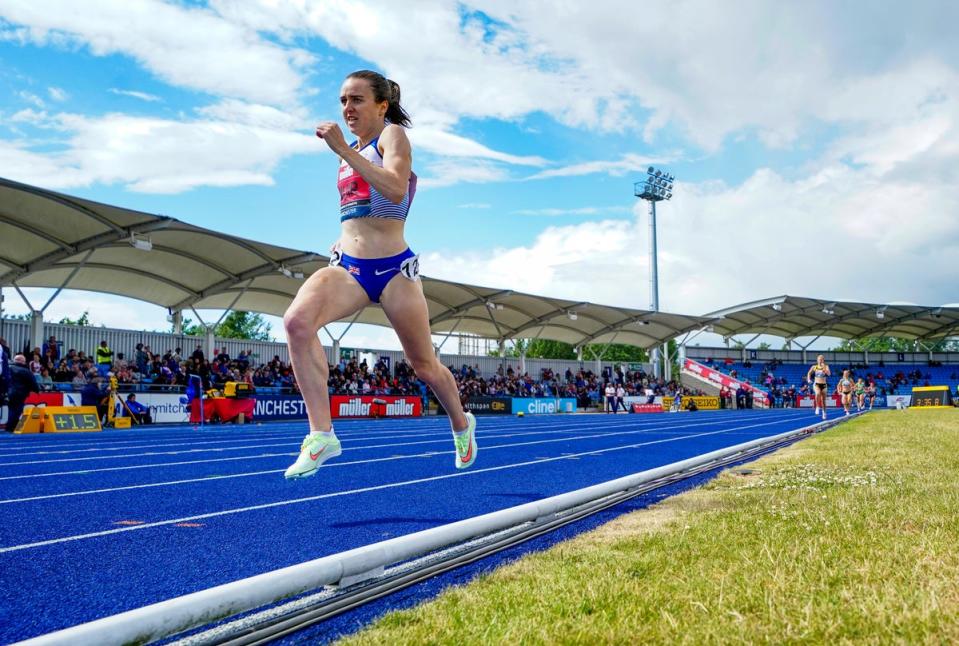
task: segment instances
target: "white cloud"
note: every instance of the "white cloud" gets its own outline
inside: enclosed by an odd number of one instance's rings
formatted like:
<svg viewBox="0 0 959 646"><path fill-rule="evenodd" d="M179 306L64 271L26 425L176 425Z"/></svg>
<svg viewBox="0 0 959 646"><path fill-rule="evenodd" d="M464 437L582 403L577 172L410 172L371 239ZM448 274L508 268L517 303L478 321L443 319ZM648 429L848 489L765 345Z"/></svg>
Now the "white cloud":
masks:
<svg viewBox="0 0 959 646"><path fill-rule="evenodd" d="M516 215L537 216L571 216L594 215L617 213L627 213L631 210L626 207L583 207L581 208L553 208L531 209L524 209L513 211Z"/></svg>
<svg viewBox="0 0 959 646"><path fill-rule="evenodd" d="M10 122L17 123L23 123L39 127L54 127L55 122L45 110L39 111L28 108L14 113L10 118Z"/></svg>
<svg viewBox="0 0 959 646"><path fill-rule="evenodd" d="M160 102L163 100L158 96L140 91L130 90L126 90L115 88L110 88L108 91L113 94L123 96L127 96L139 99L148 102Z"/></svg>
<svg viewBox="0 0 959 646"><path fill-rule="evenodd" d="M69 98L69 94L64 90L60 88L51 86L47 88L48 93L51 98L55 101L60 102L67 100Z"/></svg>
<svg viewBox="0 0 959 646"><path fill-rule="evenodd" d="M864 302L887 302L905 299L935 304L959 282L959 269L953 259L959 255L959 223L955 221L953 205L959 202L959 189L954 185L933 188L913 181L877 181L870 170L833 166L795 180L788 180L770 170L760 170L738 187L712 183L678 185L672 202L662 207L658 230L660 305L662 310L699 314L772 295L787 294L827 297L838 292ZM489 250L424 253L424 272L434 277L496 287L516 286L521 277L524 292L648 309L648 228L644 205L637 204L631 222L601 220L545 229L530 245Z"/></svg>
<svg viewBox="0 0 959 646"><path fill-rule="evenodd" d="M121 183L136 191L163 193L178 192L199 186L273 185L271 174L279 162L291 154L320 152L311 136L257 125L207 119L192 121L178 121L113 114L92 118L71 114L59 114L55 118L60 129L68 134L63 143L67 149L58 153L41 154L31 151L24 143L0 141L0 165L10 169L9 176L19 181L60 189L87 185L97 182L108 184Z"/></svg>
<svg viewBox="0 0 959 646"><path fill-rule="evenodd" d="M153 0L143 0L133 3L118 3L107 0L95 0L79 3L68 0L49 0L39 3L28 0L9 0L0 9L0 16L14 25L18 39L37 44L78 43L87 46L95 56L120 54L132 57L159 78L174 85L222 96L235 97L268 104L293 105L299 101L302 90L304 69L314 62L313 56L299 49L279 46L259 36L256 32L221 17L212 11Z"/></svg>
<svg viewBox="0 0 959 646"><path fill-rule="evenodd" d="M592 161L541 171L528 177L529 180L548 179L548 178L578 176L601 173L605 173L616 177L635 172L644 172L649 165L669 163L677 158L673 155L649 157L633 154L625 154L619 160L603 161Z"/></svg>
<svg viewBox="0 0 959 646"><path fill-rule="evenodd" d="M18 91L17 94L22 100L36 107L43 109L46 105L42 98L32 93L25 91Z"/></svg>
<svg viewBox="0 0 959 646"><path fill-rule="evenodd" d="M411 141L418 149L447 157L467 157L493 160L515 165L542 166L546 164L546 160L538 156L517 156L493 150L475 141L440 129L427 127L427 128L414 128L409 132Z"/></svg>
<svg viewBox="0 0 959 646"><path fill-rule="evenodd" d="M436 188L454 185L460 183L483 183L503 181L510 179L508 173L500 166L484 161L467 161L439 160L426 165L426 169L418 179L418 188Z"/></svg>

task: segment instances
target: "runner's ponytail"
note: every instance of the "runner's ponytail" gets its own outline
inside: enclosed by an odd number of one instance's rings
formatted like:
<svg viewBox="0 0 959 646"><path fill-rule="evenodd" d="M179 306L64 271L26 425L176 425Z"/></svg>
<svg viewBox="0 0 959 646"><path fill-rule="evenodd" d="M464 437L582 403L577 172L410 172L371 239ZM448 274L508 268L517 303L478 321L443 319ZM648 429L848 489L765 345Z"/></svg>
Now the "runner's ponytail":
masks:
<svg viewBox="0 0 959 646"><path fill-rule="evenodd" d="M386 101L388 105L385 119L390 123L405 127L411 127L411 119L409 115L400 105L401 95L400 86L395 82L374 71L368 70L360 70L350 74L347 78L358 78L366 80L370 84L376 103Z"/></svg>

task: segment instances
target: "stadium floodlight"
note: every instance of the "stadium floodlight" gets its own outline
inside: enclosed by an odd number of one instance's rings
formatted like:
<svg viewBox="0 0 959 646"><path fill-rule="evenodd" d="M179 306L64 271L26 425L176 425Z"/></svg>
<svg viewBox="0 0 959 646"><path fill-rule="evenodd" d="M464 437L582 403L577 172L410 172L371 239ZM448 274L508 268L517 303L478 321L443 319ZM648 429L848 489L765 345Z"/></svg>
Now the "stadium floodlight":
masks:
<svg viewBox="0 0 959 646"><path fill-rule="evenodd" d="M885 317L885 312L888 306L880 306L876 311L876 318L879 320L883 320Z"/></svg>
<svg viewBox="0 0 959 646"><path fill-rule="evenodd" d="M836 303L834 302L824 306L821 311L825 314L830 315L834 315L835 313L834 308L836 307Z"/></svg>
<svg viewBox="0 0 959 646"><path fill-rule="evenodd" d="M139 250L151 251L153 247L151 238L144 236L139 236L131 231L129 243L135 248Z"/></svg>
<svg viewBox="0 0 959 646"><path fill-rule="evenodd" d="M773 302L772 307L775 311L780 312L782 311L782 304L780 303L774 303Z"/></svg>
<svg viewBox="0 0 959 646"><path fill-rule="evenodd" d="M650 165L647 169L647 177L642 181L634 183L634 196L649 202L650 228L650 309L655 312L659 311L656 223L656 202L671 199L673 192L674 179L673 175ZM659 366L659 349L654 347L651 358L653 365L654 376L661 377Z"/></svg>
<svg viewBox="0 0 959 646"><path fill-rule="evenodd" d="M567 311L567 315L570 320L575 322L578 318L578 317L577 313L571 310Z"/></svg>

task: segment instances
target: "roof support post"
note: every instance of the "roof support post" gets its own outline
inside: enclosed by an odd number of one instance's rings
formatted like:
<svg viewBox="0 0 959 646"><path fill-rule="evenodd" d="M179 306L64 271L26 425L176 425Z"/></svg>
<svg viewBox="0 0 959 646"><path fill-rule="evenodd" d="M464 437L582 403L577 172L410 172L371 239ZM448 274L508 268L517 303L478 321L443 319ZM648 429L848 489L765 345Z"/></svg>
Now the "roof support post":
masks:
<svg viewBox="0 0 959 646"><path fill-rule="evenodd" d="M44 338L43 319L43 312L34 308L26 296L14 281L13 285L15 289L29 309L31 313L30 324L31 336L26 345L39 346Z"/></svg>
<svg viewBox="0 0 959 646"><path fill-rule="evenodd" d="M460 317L444 338L442 342L438 344L433 343L434 353L437 359L439 360L441 356L441 350L447 341L451 336L462 321L462 317Z"/></svg>
<svg viewBox="0 0 959 646"><path fill-rule="evenodd" d="M215 327L219 326L225 318L233 309L236 304L239 300L245 294L252 283L252 279L247 282L247 283L231 302L230 304L224 311L214 326Z"/></svg>
<svg viewBox="0 0 959 646"><path fill-rule="evenodd" d="M172 314L173 333L177 335L183 335L183 315L182 310L175 310Z"/></svg>
<svg viewBox="0 0 959 646"><path fill-rule="evenodd" d="M15 282L12 282L13 286L23 301L31 312L35 310L35 309L27 298L26 296Z"/></svg>
<svg viewBox="0 0 959 646"><path fill-rule="evenodd" d="M527 373L526 364L526 354L527 350L525 348L521 351L520 356L519 371L522 376Z"/></svg>
<svg viewBox="0 0 959 646"><path fill-rule="evenodd" d="M83 268L95 249L91 248L85 255L81 261L71 272L62 284L55 291L50 297L44 306L39 310L44 313L47 308L70 282L79 270Z"/></svg>
<svg viewBox="0 0 959 646"><path fill-rule="evenodd" d="M31 337L30 344L37 347L41 346L45 338L43 314L42 310L34 310L31 312L30 325Z"/></svg>
<svg viewBox="0 0 959 646"><path fill-rule="evenodd" d="M339 337L334 337L329 331L326 326L323 326L323 330L330 337L332 344L332 364L336 365L340 362L341 356L340 351L341 341L359 317L363 310L359 310L352 318L347 326Z"/></svg>
<svg viewBox="0 0 959 646"><path fill-rule="evenodd" d="M203 347L205 355L208 359L212 359L215 345L215 326L211 326L204 321L196 309L192 305L191 307L192 311L204 329L204 342Z"/></svg>
<svg viewBox="0 0 959 646"><path fill-rule="evenodd" d="M212 359L215 347L215 326L205 326L205 355L208 359Z"/></svg>

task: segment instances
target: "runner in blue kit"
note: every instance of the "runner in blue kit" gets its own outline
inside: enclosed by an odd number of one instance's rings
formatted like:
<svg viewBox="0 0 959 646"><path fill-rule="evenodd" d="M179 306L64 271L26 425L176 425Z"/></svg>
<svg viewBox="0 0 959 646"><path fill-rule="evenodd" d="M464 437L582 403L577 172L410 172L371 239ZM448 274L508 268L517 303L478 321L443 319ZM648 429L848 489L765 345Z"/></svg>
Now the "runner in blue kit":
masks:
<svg viewBox="0 0 959 646"><path fill-rule="evenodd" d="M348 143L336 122L323 122L316 127L316 134L340 159L337 185L340 196L341 236L332 248L330 266L317 271L306 280L286 312L284 322L293 369L307 409L311 430L304 440L297 460L285 472L287 479L311 476L326 460L340 455L342 448L332 428L328 387L328 363L316 333L326 324L349 317L374 302L379 304L396 332L417 377L429 385L449 415L454 437L456 468L468 468L476 459L475 418L463 409L454 378L434 355L427 304L420 281L418 257L409 249L404 237L404 225L416 188L416 177L412 170L412 149L404 129L410 125L410 117L400 105L400 86L375 72L364 70L349 74L339 92L343 118L355 141Z"/></svg>

